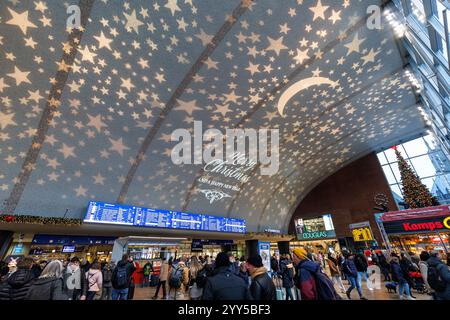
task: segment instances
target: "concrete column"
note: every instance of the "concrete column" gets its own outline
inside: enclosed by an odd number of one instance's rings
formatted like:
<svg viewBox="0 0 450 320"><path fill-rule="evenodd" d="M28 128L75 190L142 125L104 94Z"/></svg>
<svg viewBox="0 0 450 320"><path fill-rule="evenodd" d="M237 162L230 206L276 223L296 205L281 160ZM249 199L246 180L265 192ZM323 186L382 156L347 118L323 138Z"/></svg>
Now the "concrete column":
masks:
<svg viewBox="0 0 450 320"><path fill-rule="evenodd" d="M280 255L282 254L286 254L290 253L289 243L291 243L288 241L280 241L276 244L278 244L278 247Z"/></svg>
<svg viewBox="0 0 450 320"><path fill-rule="evenodd" d="M258 240L247 240L245 241L246 249L246 254L245 258L247 258L254 255L258 254Z"/></svg>
<svg viewBox="0 0 450 320"><path fill-rule="evenodd" d="M7 252L12 242L14 233L11 231L0 231L0 261L4 259Z"/></svg>
<svg viewBox="0 0 450 320"><path fill-rule="evenodd" d="M128 239L126 238L119 238L115 240L113 247L111 259L113 261L118 262L122 259L122 255L128 251Z"/></svg>

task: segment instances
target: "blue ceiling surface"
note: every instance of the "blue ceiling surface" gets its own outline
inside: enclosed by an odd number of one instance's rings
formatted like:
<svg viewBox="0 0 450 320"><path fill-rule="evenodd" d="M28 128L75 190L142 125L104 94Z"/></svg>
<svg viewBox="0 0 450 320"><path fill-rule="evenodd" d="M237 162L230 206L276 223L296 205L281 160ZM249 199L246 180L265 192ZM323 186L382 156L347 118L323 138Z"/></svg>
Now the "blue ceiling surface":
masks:
<svg viewBox="0 0 450 320"><path fill-rule="evenodd" d="M83 17L89 17L82 32L66 29L68 2L7 0L0 3L0 197L4 212L48 216L82 217L88 200L120 202L156 208L247 218L249 231L261 231L268 227L285 230L295 207L312 187L346 164L372 151L413 135L425 128L416 104L416 97L403 68L403 61L388 23L382 23L382 29L370 30L365 23L367 7L382 1L332 0L261 1L177 0L135 1L91 0L80 1ZM170 140L171 133L178 128L192 129L195 120L202 121L204 128L280 129L279 172L270 176L253 171L249 181L244 183L217 174L204 172L202 164L174 165L169 154L175 143ZM278 106L279 97L302 79L314 85L293 94L281 115ZM231 185L233 189L206 184L206 179ZM204 191L220 192L224 197L211 200Z"/></svg>

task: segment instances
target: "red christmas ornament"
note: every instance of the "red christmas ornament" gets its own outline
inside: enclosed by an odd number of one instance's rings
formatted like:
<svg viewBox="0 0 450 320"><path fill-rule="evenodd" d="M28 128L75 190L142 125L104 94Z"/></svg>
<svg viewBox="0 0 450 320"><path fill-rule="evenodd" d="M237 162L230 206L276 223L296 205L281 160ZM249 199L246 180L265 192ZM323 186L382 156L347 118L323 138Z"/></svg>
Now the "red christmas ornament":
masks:
<svg viewBox="0 0 450 320"><path fill-rule="evenodd" d="M396 145L391 147L390 148L390 149L397 150L397 146Z"/></svg>
<svg viewBox="0 0 450 320"><path fill-rule="evenodd" d="M10 215L6 215L4 218L4 221L8 222L12 222L14 220L14 216Z"/></svg>

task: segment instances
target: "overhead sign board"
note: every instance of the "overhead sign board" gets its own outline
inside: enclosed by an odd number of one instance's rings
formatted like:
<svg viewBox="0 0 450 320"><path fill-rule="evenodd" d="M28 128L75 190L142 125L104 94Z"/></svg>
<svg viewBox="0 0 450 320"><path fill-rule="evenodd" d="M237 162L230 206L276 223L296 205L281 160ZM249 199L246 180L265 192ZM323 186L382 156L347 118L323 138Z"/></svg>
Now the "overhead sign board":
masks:
<svg viewBox="0 0 450 320"><path fill-rule="evenodd" d="M143 227L156 228L185 229L191 230L238 233L246 233L246 221L243 219L239 219L181 212L166 210L148 208L119 204L113 204L102 202L90 201L87 210L84 222L93 223L123 225Z"/></svg>

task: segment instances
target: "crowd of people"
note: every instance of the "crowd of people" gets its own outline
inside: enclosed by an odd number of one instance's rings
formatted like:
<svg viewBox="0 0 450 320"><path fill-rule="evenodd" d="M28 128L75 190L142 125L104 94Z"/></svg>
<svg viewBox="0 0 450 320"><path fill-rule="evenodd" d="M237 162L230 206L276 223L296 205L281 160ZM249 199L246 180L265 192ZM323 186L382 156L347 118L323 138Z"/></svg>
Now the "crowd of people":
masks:
<svg viewBox="0 0 450 320"><path fill-rule="evenodd" d="M162 258L160 270L153 299L233 300L338 300L345 296L350 299L355 288L359 298L365 300L361 282L365 280L368 290L374 290L372 281L375 274L371 265L377 266L383 276L386 288L398 293L400 299L414 300L413 289L419 292L429 294L436 300L450 300L450 273L448 264L444 263L439 253L423 251L419 256L407 252L393 253L387 256L380 250L372 251L369 256L360 251L355 253L348 251L340 253L316 254L304 248L295 248L289 253L273 256L271 260L271 271L266 268L260 255L255 255L237 260L231 252L220 252L214 259L208 256L173 259ZM0 300L122 300L133 299L134 291L133 275L139 266L132 258L125 254L117 264L95 261L91 263L74 257L66 261L57 260L36 262L29 257L13 260L7 265L0 266ZM146 264L142 270L148 282L153 269L151 265ZM335 288L339 289L342 295L338 294Z"/></svg>

